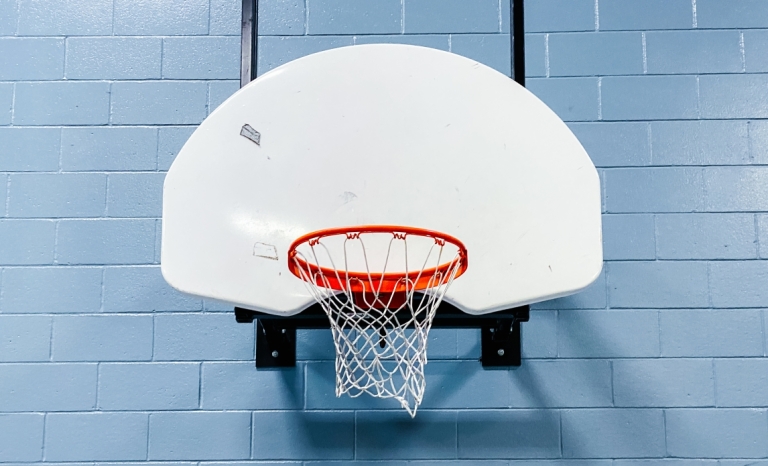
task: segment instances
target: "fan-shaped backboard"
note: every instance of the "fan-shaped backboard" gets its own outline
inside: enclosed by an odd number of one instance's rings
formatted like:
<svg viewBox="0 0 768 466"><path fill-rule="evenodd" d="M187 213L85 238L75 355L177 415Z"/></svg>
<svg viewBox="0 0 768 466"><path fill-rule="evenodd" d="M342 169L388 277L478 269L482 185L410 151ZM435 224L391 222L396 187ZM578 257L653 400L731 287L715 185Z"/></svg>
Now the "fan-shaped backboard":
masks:
<svg viewBox="0 0 768 466"><path fill-rule="evenodd" d="M303 282L289 272L287 253L291 242L308 232L335 227L384 224L412 226L441 232L460 239L468 250L468 270L450 286L445 299L470 314L481 314L578 292L599 276L602 260L599 179L592 162L572 132L544 103L512 80L487 66L454 54L421 47L379 44L339 48L301 58L268 72L233 95L199 126L178 155L164 180L161 272L171 285L184 292L274 314L292 315L314 303Z"/></svg>

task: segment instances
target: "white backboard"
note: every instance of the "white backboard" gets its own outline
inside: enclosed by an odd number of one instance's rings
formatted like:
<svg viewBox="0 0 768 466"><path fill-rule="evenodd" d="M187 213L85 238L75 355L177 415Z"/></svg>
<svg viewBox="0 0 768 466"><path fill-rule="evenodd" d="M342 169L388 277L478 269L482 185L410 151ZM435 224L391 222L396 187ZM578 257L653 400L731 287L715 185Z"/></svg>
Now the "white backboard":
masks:
<svg viewBox="0 0 768 466"><path fill-rule="evenodd" d="M177 156L165 179L161 262L164 278L180 291L272 314L293 315L314 303L303 282L288 271L287 251L293 240L309 232L334 227L383 224L411 226L442 232L462 240L468 251L468 270L450 286L444 299L470 314L481 314L571 294L588 286L600 273L602 262L600 185L595 167L572 132L544 103L514 81L491 68L457 55L423 47L378 44L339 48L307 56L270 71L234 94L200 125Z"/></svg>

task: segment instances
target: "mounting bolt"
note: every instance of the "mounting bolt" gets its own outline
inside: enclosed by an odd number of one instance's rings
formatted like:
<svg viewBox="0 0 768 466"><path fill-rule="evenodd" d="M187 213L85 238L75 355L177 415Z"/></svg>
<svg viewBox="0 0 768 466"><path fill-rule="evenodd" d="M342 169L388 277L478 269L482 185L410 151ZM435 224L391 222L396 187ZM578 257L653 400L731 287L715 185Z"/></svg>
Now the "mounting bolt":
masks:
<svg viewBox="0 0 768 466"><path fill-rule="evenodd" d="M273 358L277 358L279 354L278 351L274 350L271 354ZM499 350L502 351L503 353L503 350Z"/></svg>
<svg viewBox="0 0 768 466"><path fill-rule="evenodd" d="M505 352L504 349L499 349L497 352L498 355L500 356L504 356ZM273 354L274 356L274 353Z"/></svg>

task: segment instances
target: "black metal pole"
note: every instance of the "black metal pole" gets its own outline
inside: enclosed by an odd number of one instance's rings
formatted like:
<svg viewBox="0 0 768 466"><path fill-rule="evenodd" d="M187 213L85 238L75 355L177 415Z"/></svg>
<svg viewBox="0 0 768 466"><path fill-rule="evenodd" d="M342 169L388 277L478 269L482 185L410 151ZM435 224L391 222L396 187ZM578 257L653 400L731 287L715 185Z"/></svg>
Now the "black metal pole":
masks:
<svg viewBox="0 0 768 466"><path fill-rule="evenodd" d="M511 5L511 29L510 34L511 38L512 78L521 85L525 87L525 59L524 30L524 7L523 9L524 0L512 0Z"/></svg>
<svg viewBox="0 0 768 466"><path fill-rule="evenodd" d="M242 0L241 46L241 63L240 86L243 87L255 78L257 74L256 66L258 31L258 0Z"/></svg>

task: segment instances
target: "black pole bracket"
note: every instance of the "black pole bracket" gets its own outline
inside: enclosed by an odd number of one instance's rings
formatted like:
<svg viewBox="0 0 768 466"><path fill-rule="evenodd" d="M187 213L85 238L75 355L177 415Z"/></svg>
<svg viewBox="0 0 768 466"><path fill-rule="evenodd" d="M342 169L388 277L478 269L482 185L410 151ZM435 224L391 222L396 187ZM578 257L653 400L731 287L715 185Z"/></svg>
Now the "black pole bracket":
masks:
<svg viewBox="0 0 768 466"><path fill-rule="evenodd" d="M481 330L481 360L483 367L504 367L521 365L521 322L529 321L529 306L523 306L483 315L468 315L447 302L442 302L436 312L431 328L477 328ZM330 322L320 304L316 303L297 315L285 317L272 315L239 307L235 308L236 321L240 323L251 323L256 321L256 367L263 368L292 367L296 362L296 329L330 329Z"/></svg>

